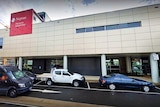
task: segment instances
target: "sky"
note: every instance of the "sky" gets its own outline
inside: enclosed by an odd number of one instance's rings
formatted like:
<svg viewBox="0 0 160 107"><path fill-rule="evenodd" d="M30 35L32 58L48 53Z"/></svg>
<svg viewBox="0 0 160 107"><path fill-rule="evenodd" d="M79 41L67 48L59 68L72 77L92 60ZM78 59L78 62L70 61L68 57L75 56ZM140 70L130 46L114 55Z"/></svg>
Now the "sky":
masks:
<svg viewBox="0 0 160 107"><path fill-rule="evenodd" d="M156 4L160 4L160 0L0 0L0 29L5 28L4 26L10 26L10 21L11 13L13 13L21 11L30 9L34 9L37 13L40 12L46 12L52 21L62 19L75 17L82 16L86 15L112 11L125 9L130 8L143 6L148 5Z"/></svg>

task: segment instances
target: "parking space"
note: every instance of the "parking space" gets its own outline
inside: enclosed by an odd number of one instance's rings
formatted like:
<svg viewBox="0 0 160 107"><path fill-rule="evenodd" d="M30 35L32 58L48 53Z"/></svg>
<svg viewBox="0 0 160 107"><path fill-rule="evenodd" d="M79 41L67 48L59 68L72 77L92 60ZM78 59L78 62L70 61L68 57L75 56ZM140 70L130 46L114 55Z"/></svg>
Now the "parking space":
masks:
<svg viewBox="0 0 160 107"><path fill-rule="evenodd" d="M34 85L36 88L36 86L45 87L49 87L64 88L78 89L91 90L106 91L111 91L113 90L111 90L106 87L105 87L99 86L101 85L97 82L86 82L86 84L84 86L74 87L70 84L65 84L55 83L50 86L46 85L47 84L43 81L36 81ZM119 92L123 91L126 92L124 91L129 92L133 92L131 91L136 92L140 92L141 94L142 91L138 89L130 89L118 88L115 90L114 91L121 91ZM151 92L160 93L160 87L156 87L153 91L152 89Z"/></svg>

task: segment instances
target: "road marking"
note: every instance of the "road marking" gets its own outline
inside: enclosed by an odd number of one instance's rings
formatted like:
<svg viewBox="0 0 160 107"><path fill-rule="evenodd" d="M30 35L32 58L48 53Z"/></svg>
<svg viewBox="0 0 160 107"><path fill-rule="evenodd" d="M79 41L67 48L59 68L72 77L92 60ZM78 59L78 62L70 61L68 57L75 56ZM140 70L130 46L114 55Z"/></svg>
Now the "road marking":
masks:
<svg viewBox="0 0 160 107"><path fill-rule="evenodd" d="M155 87L155 88L160 90L160 88L159 87Z"/></svg>
<svg viewBox="0 0 160 107"><path fill-rule="evenodd" d="M90 89L90 86L88 81L87 84L88 89Z"/></svg>
<svg viewBox="0 0 160 107"><path fill-rule="evenodd" d="M45 93L63 93L61 91L57 91L49 90L43 89L45 90L35 89L30 90L33 91Z"/></svg>
<svg viewBox="0 0 160 107"><path fill-rule="evenodd" d="M35 84L33 85L35 86L43 82L44 81L40 81Z"/></svg>
<svg viewBox="0 0 160 107"><path fill-rule="evenodd" d="M103 89L97 89L93 88L90 90L100 91L113 92L117 92L130 93L142 94L155 95L160 95L160 93L156 92L148 92L138 91L124 90L117 90Z"/></svg>
<svg viewBox="0 0 160 107"><path fill-rule="evenodd" d="M88 89L90 88L76 87L62 86L48 86L54 88L60 88L73 89L78 89L85 90L98 91L111 92L117 92L130 93L144 94L153 95L160 95L160 93L156 92L146 92L138 91L124 90L117 90L103 89L92 88ZM38 85L36 86L45 87L49 87L47 86L49 85Z"/></svg>

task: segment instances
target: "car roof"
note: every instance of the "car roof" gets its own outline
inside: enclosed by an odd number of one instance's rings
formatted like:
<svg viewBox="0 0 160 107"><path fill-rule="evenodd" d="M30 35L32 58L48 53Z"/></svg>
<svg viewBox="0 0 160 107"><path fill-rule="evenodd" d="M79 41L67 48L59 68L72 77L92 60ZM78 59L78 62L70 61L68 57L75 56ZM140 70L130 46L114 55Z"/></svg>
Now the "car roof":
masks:
<svg viewBox="0 0 160 107"><path fill-rule="evenodd" d="M19 69L15 66L9 65L0 65L0 68L4 69L5 71L9 71L13 69Z"/></svg>
<svg viewBox="0 0 160 107"><path fill-rule="evenodd" d="M113 76L118 76L125 77L129 77L123 74L115 73L114 73L110 75Z"/></svg>

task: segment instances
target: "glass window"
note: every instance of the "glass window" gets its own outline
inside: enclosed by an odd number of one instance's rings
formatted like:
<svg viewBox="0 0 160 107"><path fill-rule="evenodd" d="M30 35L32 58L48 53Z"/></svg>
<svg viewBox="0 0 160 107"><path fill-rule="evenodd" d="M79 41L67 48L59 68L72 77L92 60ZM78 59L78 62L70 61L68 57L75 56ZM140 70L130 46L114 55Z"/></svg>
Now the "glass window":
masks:
<svg viewBox="0 0 160 107"><path fill-rule="evenodd" d="M115 24L117 25L108 25L106 26L106 30L110 30L119 29L119 24Z"/></svg>
<svg viewBox="0 0 160 107"><path fill-rule="evenodd" d="M118 66L119 66L119 59L113 59L113 65Z"/></svg>
<svg viewBox="0 0 160 107"><path fill-rule="evenodd" d="M63 74L63 75L70 76L70 74L69 73L64 71Z"/></svg>
<svg viewBox="0 0 160 107"><path fill-rule="evenodd" d="M0 68L0 81L4 81L8 78L4 71Z"/></svg>
<svg viewBox="0 0 160 107"><path fill-rule="evenodd" d="M121 29L126 28L128 28L128 24L126 23L122 23L124 24L119 24L119 28Z"/></svg>
<svg viewBox="0 0 160 107"><path fill-rule="evenodd" d="M131 27L140 27L141 26L141 22L131 22L133 23L128 23L128 24L129 29Z"/></svg>
<svg viewBox="0 0 160 107"><path fill-rule="evenodd" d="M93 27L88 27L87 29L86 27L86 32L92 32L93 31Z"/></svg>
<svg viewBox="0 0 160 107"><path fill-rule="evenodd" d="M14 71L9 71L8 74L12 79L19 79L24 77L27 76L24 71L22 71L18 69L16 71L12 70Z"/></svg>
<svg viewBox="0 0 160 107"><path fill-rule="evenodd" d="M138 74L143 74L142 67L142 60L139 58L132 58L132 67L133 73Z"/></svg>
<svg viewBox="0 0 160 107"><path fill-rule="evenodd" d="M79 28L81 29L76 29L76 33L81 33L85 32L85 28Z"/></svg>
<svg viewBox="0 0 160 107"><path fill-rule="evenodd" d="M0 49L2 49L3 45L3 38L0 38Z"/></svg>
<svg viewBox="0 0 160 107"><path fill-rule="evenodd" d="M141 26L141 22L140 21L138 22L124 23L120 24L108 25L102 26L98 26L92 27L82 28L76 29L76 33L80 33L89 32L97 31L110 30L121 29L126 28L139 27Z"/></svg>
<svg viewBox="0 0 160 107"><path fill-rule="evenodd" d="M120 72L120 68L119 59L117 58L111 58L106 60L106 65L108 73L119 73Z"/></svg>
<svg viewBox="0 0 160 107"><path fill-rule="evenodd" d="M61 71L55 71L55 74L60 75L61 75Z"/></svg>
<svg viewBox="0 0 160 107"><path fill-rule="evenodd" d="M104 26L96 26L98 27L93 27L93 31L100 31L104 30Z"/></svg>
<svg viewBox="0 0 160 107"><path fill-rule="evenodd" d="M23 70L32 71L33 60L28 60L24 59L23 62Z"/></svg>

